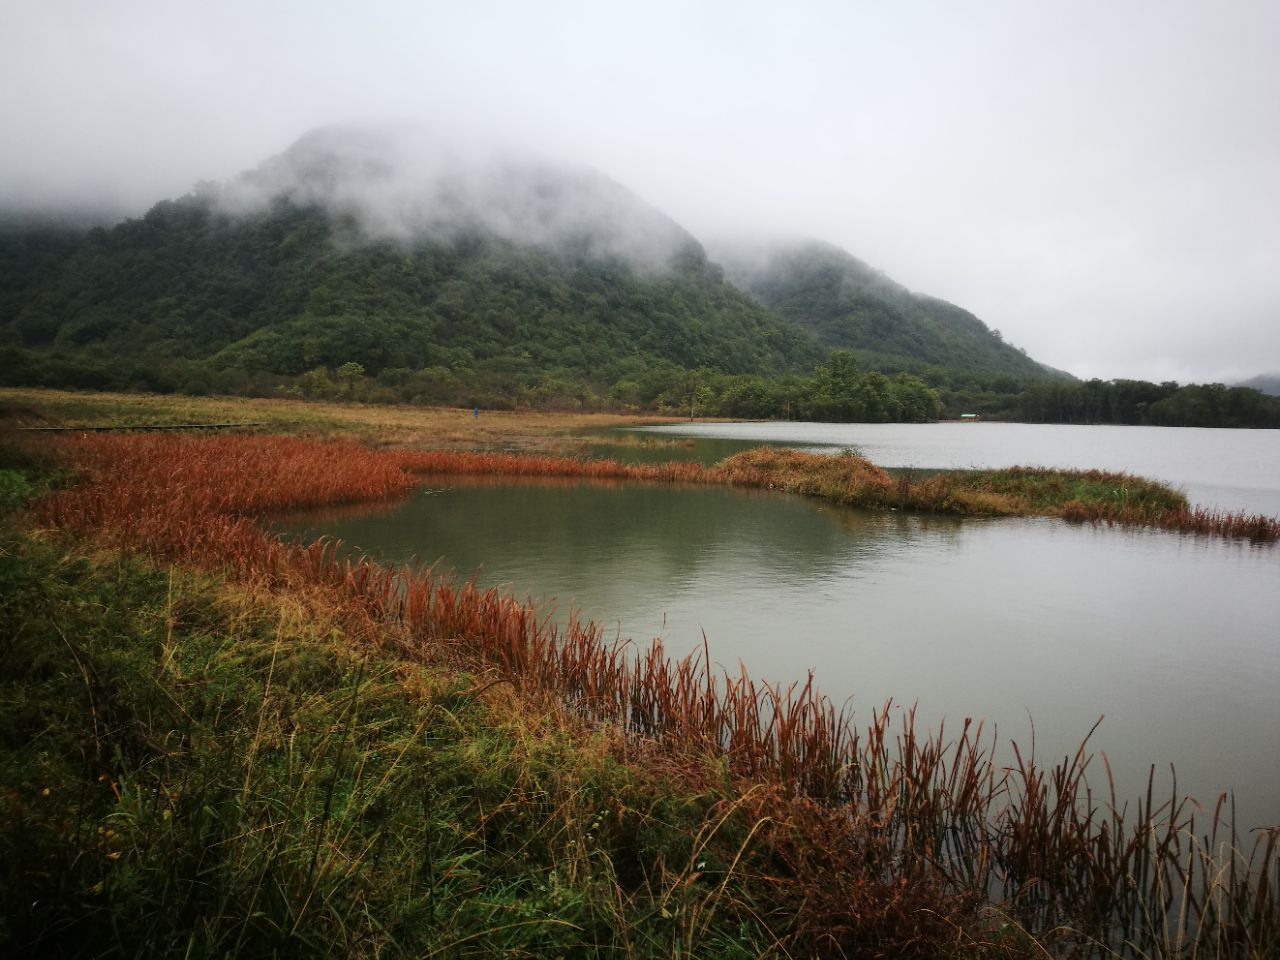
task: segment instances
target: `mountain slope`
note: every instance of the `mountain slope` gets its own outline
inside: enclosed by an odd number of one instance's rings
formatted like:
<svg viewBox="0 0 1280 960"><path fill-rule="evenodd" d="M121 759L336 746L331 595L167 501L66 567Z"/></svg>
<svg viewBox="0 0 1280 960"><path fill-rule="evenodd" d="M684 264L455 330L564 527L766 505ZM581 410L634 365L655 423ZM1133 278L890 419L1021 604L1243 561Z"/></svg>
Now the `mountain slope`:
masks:
<svg viewBox="0 0 1280 960"><path fill-rule="evenodd" d="M92 233L54 265L39 260L40 276L5 290L1 323L9 340L32 350L68 355L103 354L155 365L178 360L284 375L356 361L372 374L394 368L486 369L519 378L560 370L603 383L656 364L758 374L810 369L825 353L811 336L778 318L725 280L694 239L668 218L602 175L494 152L461 156L418 137L334 128L304 138L283 155L225 185L157 204L145 217Z"/></svg>
<svg viewBox="0 0 1280 960"><path fill-rule="evenodd" d="M522 367L590 370L631 357L738 372L771 372L814 364L821 356L818 346L723 281L715 267L696 255L662 275L645 275L622 261L588 260L566 263L541 250L480 232L448 241L426 238L409 243L361 238L353 224L322 211L282 202L269 212L238 220L216 213L206 202L195 198L159 204L143 218L97 234L16 312L9 325L25 346L75 351L97 346L119 356L183 357L292 375L315 366L356 361L374 374L387 367L453 366L504 357Z"/></svg>
<svg viewBox="0 0 1280 960"><path fill-rule="evenodd" d="M948 302L911 292L839 248L816 240L747 250L729 250L718 254L730 279L782 317L813 333L825 346L851 350L867 365L912 370L934 366L973 373L1006 375L1030 380L1064 376L1043 366L1007 344L974 315Z"/></svg>
<svg viewBox="0 0 1280 960"><path fill-rule="evenodd" d="M1280 373L1258 375L1236 385L1255 389L1264 394L1280 397Z"/></svg>

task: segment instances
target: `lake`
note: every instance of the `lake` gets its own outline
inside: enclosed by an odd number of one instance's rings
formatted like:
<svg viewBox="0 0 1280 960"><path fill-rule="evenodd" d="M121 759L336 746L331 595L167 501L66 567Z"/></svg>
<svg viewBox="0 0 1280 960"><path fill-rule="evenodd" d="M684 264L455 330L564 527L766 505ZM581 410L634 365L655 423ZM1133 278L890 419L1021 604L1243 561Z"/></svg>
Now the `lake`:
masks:
<svg viewBox="0 0 1280 960"><path fill-rule="evenodd" d="M1100 715L1106 718L1090 746L1111 758L1123 797L1135 797L1152 763L1167 791L1169 764L1176 765L1179 788L1211 806L1219 790L1236 790L1242 828L1280 822L1280 630L1280 548L1160 532L1071 525L1047 519L980 520L853 510L779 494L707 488L450 478L434 482L402 504L313 515L286 526L287 533L335 536L386 561L431 561L566 611L571 605L627 638L660 637L680 655L700 645L705 631L713 659L734 671L740 659L756 677L791 682L814 670L820 688L864 720L885 700L918 705L924 723L983 717L1026 748L1034 731L1039 758L1052 761L1075 747ZM1007 462L1085 465L1036 455L1071 449L1059 436L1073 430L1112 467L1150 473L1121 460L1128 446L1145 451L1133 461L1185 465L1166 479L1224 498L1223 507L1280 502L1280 470L1263 479L1223 453L1237 449L1223 434L1263 440L1255 462L1274 454L1273 434L1205 430L1206 448L1168 456L1165 437L1146 443L1112 441L1108 428L1047 428L1050 439L1008 425L846 426L803 424L714 424L692 428L716 432L719 453L750 438L733 432L775 431L773 438L815 447L853 446L892 466L986 465L981 458L1025 440L1032 453ZM677 448L685 456L702 456L697 442ZM1227 467L1220 477L1203 465L1214 458Z"/></svg>
<svg viewBox="0 0 1280 960"><path fill-rule="evenodd" d="M1194 504L1228 510L1280 515L1280 430L1243 430L1149 427L1057 425L997 423L875 424L836 424L789 422L680 424L642 428L644 434L662 438L688 438L711 444L711 450L719 456L760 443L783 443L817 450L851 448L880 466L889 468L960 469L984 467L1035 466L1123 471L1160 480L1183 489Z"/></svg>

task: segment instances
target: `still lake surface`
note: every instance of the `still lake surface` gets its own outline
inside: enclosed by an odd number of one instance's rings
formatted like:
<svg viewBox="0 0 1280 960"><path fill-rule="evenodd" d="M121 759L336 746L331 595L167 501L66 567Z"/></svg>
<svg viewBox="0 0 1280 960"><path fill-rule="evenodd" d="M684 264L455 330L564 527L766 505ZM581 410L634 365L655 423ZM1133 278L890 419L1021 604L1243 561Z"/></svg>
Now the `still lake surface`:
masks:
<svg viewBox="0 0 1280 960"><path fill-rule="evenodd" d="M724 454L762 443L777 443L817 450L850 448L884 468L951 469L1022 466L1112 470L1153 478L1184 489L1192 503L1225 510L1280 515L1280 430L1261 430L994 423L880 424L838 424L787 422L680 424L647 428L634 432L655 436L696 438L714 444Z"/></svg>
<svg viewBox="0 0 1280 960"><path fill-rule="evenodd" d="M918 722L983 718L1026 750L1034 730L1037 758L1050 762L1073 750L1100 715L1107 717L1089 746L1109 756L1122 797L1136 797L1154 763L1158 788L1170 789L1169 765L1177 766L1177 788L1211 806L1219 790L1235 790L1241 829L1280 822L1280 548L1149 531L1071 525L1044 519L980 520L859 511L767 492L633 485L450 478L432 483L401 504L312 515L279 526L286 533L333 536L388 562L431 561L565 612L572 607L638 642L661 636L672 654L683 655L707 638L713 659L734 672L741 660L755 677L790 682L813 672L821 689L865 721L884 700L918 705ZM715 457L764 440L820 448L853 446L882 465L923 468L1000 465L1099 466L1153 475L1185 487L1195 502L1280 514L1280 432L1143 430L1139 428L1033 427L1000 424L926 425L716 424L658 428L664 434L711 436L657 447L618 446L614 455ZM1105 780L1100 757L1090 767L1098 786Z"/></svg>

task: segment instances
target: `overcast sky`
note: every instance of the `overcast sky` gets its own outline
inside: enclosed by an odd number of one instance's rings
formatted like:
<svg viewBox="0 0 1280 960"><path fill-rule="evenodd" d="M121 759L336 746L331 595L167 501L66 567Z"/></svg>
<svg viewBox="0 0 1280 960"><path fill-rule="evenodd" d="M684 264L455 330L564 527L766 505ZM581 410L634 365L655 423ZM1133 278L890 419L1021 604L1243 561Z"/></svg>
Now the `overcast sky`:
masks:
<svg viewBox="0 0 1280 960"><path fill-rule="evenodd" d="M223 180L279 152L310 127L336 122L420 119L468 124L600 168L701 236L813 235L836 243L908 286L966 306L1038 360L1085 377L1229 381L1280 368L1280 2L1273 0L994 2L550 2L241 2L0 0L0 204L107 202L135 214L206 179Z"/></svg>

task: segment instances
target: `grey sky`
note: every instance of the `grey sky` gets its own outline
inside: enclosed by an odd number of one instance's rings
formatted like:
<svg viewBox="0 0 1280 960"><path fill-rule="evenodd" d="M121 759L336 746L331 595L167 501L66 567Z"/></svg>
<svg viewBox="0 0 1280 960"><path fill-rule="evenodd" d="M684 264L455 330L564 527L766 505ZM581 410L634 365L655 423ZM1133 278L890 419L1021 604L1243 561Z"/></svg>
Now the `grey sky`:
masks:
<svg viewBox="0 0 1280 960"><path fill-rule="evenodd" d="M1280 368L1280 2L866 2L720 3L318 2L0 2L0 201L87 202L103 198L136 213L205 179L225 179L280 151L309 128L332 122L416 118L475 126L599 168L654 203L700 237L802 233L835 242L908 286L968 307L1035 358L1083 376L1226 381Z"/></svg>

